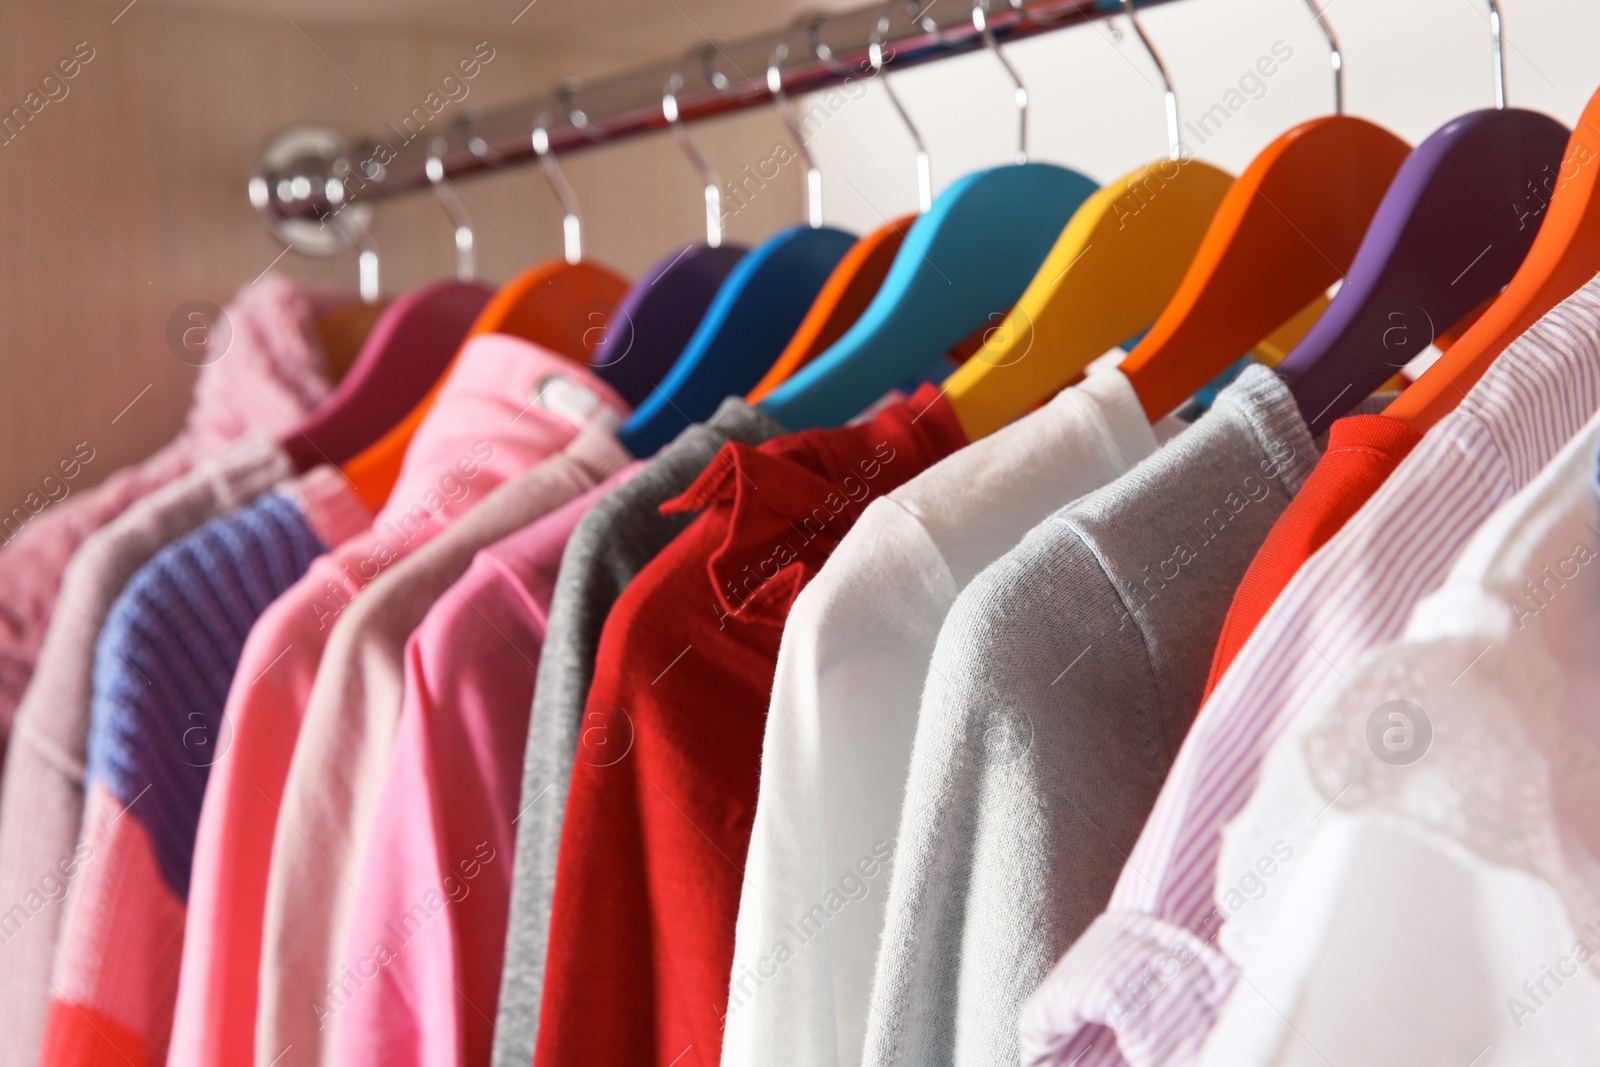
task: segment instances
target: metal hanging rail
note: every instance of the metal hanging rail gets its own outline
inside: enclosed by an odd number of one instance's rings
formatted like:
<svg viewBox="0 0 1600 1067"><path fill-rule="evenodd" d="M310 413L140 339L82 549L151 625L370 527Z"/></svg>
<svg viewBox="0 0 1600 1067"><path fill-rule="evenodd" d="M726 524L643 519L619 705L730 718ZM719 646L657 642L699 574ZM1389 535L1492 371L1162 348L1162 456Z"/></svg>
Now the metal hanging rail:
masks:
<svg viewBox="0 0 1600 1067"><path fill-rule="evenodd" d="M323 255L350 247L373 203L490 170L537 162L533 131L541 130L549 151L559 154L620 141L669 126L662 99L670 78L682 80L673 93L679 118L688 123L768 103L774 97L767 73L775 45L784 33L809 35L787 50L789 59L779 64L781 90L792 96L823 91L874 75L872 43L879 38L884 69L900 69L985 48L968 0L906 0L817 16L815 22L731 42L704 42L679 57L592 82L565 81L549 94L485 112L468 112L420 131L398 128L353 143L325 127L301 126L284 132L268 146L250 183L250 199L268 227L300 251ZM1124 10L1121 0L992 0L986 27L1002 43L1114 16ZM1170 0L1135 0L1142 9Z"/></svg>

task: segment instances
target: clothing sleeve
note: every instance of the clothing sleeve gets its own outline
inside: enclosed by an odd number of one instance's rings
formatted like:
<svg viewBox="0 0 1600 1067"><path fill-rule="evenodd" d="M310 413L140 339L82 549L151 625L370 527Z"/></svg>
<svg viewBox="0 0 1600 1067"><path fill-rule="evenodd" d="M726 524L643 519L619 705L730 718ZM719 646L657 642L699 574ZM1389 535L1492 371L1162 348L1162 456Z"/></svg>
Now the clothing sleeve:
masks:
<svg viewBox="0 0 1600 1067"><path fill-rule="evenodd" d="M223 707L250 627L268 603L323 549L286 502L270 496L262 507L214 521L161 552L135 576L109 614L96 651L88 778L95 819L86 825L85 842L107 859L88 865L55 962L57 995L45 1036L43 1062L66 1065L103 1062L109 1044L138 1063L164 1063L173 1020L198 818L211 767L231 748ZM102 1033L92 1023L97 1016L116 1025ZM263 526L280 530L280 537L258 536Z"/></svg>
<svg viewBox="0 0 1600 1067"><path fill-rule="evenodd" d="M760 784L739 908L721 1067L826 1067L859 1062L893 849L923 683L945 611L958 592L948 566L921 523L892 496L875 501L797 600L784 627L762 745ZM826 934L799 942L795 924L817 921L810 909L825 897L842 905L828 913Z"/></svg>
<svg viewBox="0 0 1600 1067"><path fill-rule="evenodd" d="M867 1067L944 1063L1015 1063L1020 1057L1017 1021L1022 1001L1103 907L1161 780L1163 769L1152 756L1153 728L1137 710L1154 705L1152 673L1138 628L1119 611L1121 600L1091 553L1081 542L1050 543L1060 536L1048 521L1008 556L984 571L959 597L941 629L922 702L888 893L887 916L874 978L865 1057Z"/></svg>
<svg viewBox="0 0 1600 1067"><path fill-rule="evenodd" d="M267 881L280 801L305 704L314 679L322 644L312 608L333 565L322 561L264 612L246 641L223 714L231 729L232 747L216 765L209 781L196 836L194 870L174 1032L174 1062L221 1067L252 1062Z"/></svg>
<svg viewBox="0 0 1600 1067"><path fill-rule="evenodd" d="M479 553L467 575L436 604L407 644L400 725L366 855L338 994L326 1007L338 1014L336 1062L441 1067L489 1063L508 909L520 758L525 738L543 622L543 611L487 553Z"/></svg>

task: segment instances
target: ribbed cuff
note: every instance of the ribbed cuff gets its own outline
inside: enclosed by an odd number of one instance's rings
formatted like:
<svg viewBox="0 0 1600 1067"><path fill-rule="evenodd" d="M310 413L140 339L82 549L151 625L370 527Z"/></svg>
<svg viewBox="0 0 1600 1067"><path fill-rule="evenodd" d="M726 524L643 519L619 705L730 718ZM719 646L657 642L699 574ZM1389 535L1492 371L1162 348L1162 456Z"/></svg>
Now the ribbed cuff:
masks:
<svg viewBox="0 0 1600 1067"><path fill-rule="evenodd" d="M213 493L223 511L229 511L248 503L273 486L293 475L293 463L280 444L268 436L252 431L241 437L219 456L197 469L209 478Z"/></svg>
<svg viewBox="0 0 1600 1067"><path fill-rule="evenodd" d="M281 492L296 503L316 536L326 546L333 548L370 526L374 517L361 502L348 480L337 468L326 464L317 466L280 488Z"/></svg>

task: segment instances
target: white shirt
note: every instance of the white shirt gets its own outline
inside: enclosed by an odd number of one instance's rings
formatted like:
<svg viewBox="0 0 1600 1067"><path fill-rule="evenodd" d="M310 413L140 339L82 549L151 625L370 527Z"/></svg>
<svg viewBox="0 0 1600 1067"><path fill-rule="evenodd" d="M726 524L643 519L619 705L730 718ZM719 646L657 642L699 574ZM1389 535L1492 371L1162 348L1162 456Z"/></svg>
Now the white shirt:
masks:
<svg viewBox="0 0 1600 1067"><path fill-rule="evenodd" d="M764 737L759 793L745 869L721 1062L724 1067L853 1067L860 1062L889 874L924 679L941 624L963 586L1049 514L1128 471L1180 426L1151 427L1125 377L1116 369L1092 369L1087 379L1030 415L949 457L870 506L792 607L782 639Z"/></svg>
<svg viewBox="0 0 1600 1067"><path fill-rule="evenodd" d="M1593 1064L1600 1053L1600 505L1593 480L1599 415L1524 489L1494 512L1463 549L1444 584L1417 605L1401 637L1368 653L1344 684L1285 733L1266 758L1259 789L1224 835L1222 870L1233 870L1271 840L1290 839L1299 856L1291 871L1223 930L1223 947L1244 970L1200 1059L1206 1067L1301 1063L1537 1065Z"/></svg>

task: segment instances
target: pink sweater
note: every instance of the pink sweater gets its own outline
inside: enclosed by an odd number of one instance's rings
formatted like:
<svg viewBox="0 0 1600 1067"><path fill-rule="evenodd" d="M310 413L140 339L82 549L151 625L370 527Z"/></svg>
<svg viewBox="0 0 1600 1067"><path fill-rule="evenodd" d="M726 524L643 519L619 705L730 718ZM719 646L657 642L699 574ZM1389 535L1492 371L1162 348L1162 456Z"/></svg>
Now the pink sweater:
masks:
<svg viewBox="0 0 1600 1067"><path fill-rule="evenodd" d="M266 606L332 544L370 521L338 473L324 466L165 547L133 576L106 617L96 648L81 835L73 855L82 861L68 898L48 988L51 996L38 1059L52 1067L93 1067L110 1062L146 1067L164 1064L173 1014L194 830L209 765L228 750L228 731L219 716L247 633Z"/></svg>
<svg viewBox="0 0 1600 1067"><path fill-rule="evenodd" d="M563 549L577 522L597 500L638 471L635 463L569 504L477 554L466 574L429 612L405 646L404 696L396 741L368 847L340 987L327 1007L338 1014L335 1063L382 1063L391 1067L488 1067L494 1038L494 1018L504 948L522 762L547 613Z"/></svg>
<svg viewBox="0 0 1600 1067"><path fill-rule="evenodd" d="M377 576L430 540L506 480L559 450L579 431L574 422L536 402L537 387L547 376L593 378L579 365L507 336L483 335L468 343L408 450L398 483L371 527L314 562L309 572L271 605L250 631L224 712L233 729L233 748L211 768L197 831L169 1062L187 1067L209 1064L225 1067L252 1062L268 874L284 788L305 708L333 625Z"/></svg>
<svg viewBox="0 0 1600 1067"><path fill-rule="evenodd" d="M93 480L105 473L95 468L98 438L86 438L51 476L66 494L54 504L35 494L18 503L23 511L0 517L0 617L0 744L6 738L47 630L66 565L83 540L153 489L170 482L250 429L274 436L311 411L330 391L315 325L319 315L345 298L333 290L306 287L271 272L240 290L226 309L233 335L224 357L200 369L186 426L173 441L140 463L118 470L92 488L75 490L71 478ZM136 406L124 414L130 421L139 417Z"/></svg>

